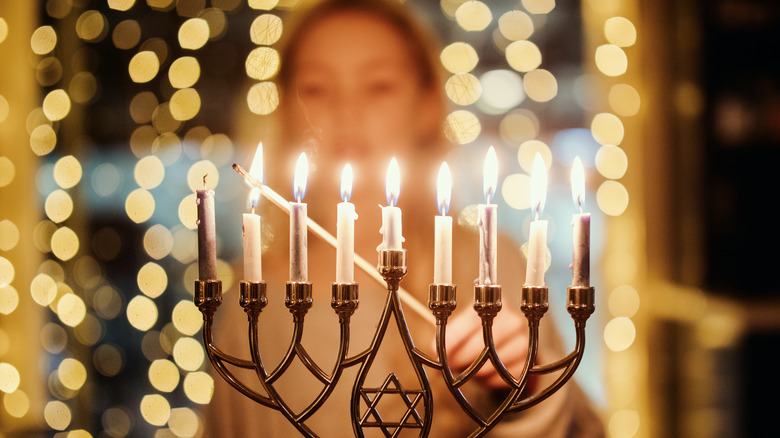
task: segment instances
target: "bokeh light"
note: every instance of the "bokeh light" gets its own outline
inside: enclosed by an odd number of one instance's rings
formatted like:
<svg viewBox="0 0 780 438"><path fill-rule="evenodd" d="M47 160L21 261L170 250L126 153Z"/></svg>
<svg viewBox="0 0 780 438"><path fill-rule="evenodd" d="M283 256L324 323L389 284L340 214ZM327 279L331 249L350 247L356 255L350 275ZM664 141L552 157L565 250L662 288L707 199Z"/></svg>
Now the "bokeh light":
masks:
<svg viewBox="0 0 780 438"><path fill-rule="evenodd" d="M199 94L194 88L185 88L175 92L171 98L169 105L169 109L173 118L179 121L189 120L195 117L201 109L201 99Z"/></svg>
<svg viewBox="0 0 780 438"><path fill-rule="evenodd" d="M501 188L502 197L509 206L515 209L522 210L530 208L530 176L525 174L518 174L512 174L507 176L502 183Z"/></svg>
<svg viewBox="0 0 780 438"><path fill-rule="evenodd" d="M70 425L71 419L71 410L63 401L54 400L47 403L44 409L44 417L47 424L53 429L63 431Z"/></svg>
<svg viewBox="0 0 780 438"><path fill-rule="evenodd" d="M101 417L101 422L106 434L113 438L119 438L127 436L130 432L133 425L132 419L125 409L116 407L112 407L104 411Z"/></svg>
<svg viewBox="0 0 780 438"><path fill-rule="evenodd" d="M636 314L640 306L640 297L638 291L630 285L621 285L613 290L609 295L608 302L608 307L611 315L617 317L621 316L630 318Z"/></svg>
<svg viewBox="0 0 780 438"><path fill-rule="evenodd" d="M58 367L57 372L59 378L62 384L67 388L73 390L79 390L85 383L87 379L87 371L85 366L78 360L71 358L65 358Z"/></svg>
<svg viewBox="0 0 780 438"><path fill-rule="evenodd" d="M447 116L445 127L445 135L452 141L459 144L467 144L472 142L477 139L481 131L481 125L479 120L476 115L469 111L465 110L456 110Z"/></svg>
<svg viewBox="0 0 780 438"><path fill-rule="evenodd" d="M69 260L77 254L79 247L79 239L76 233L71 229L67 227L61 227L54 232L51 238L51 251L56 257L63 261Z"/></svg>
<svg viewBox="0 0 780 438"><path fill-rule="evenodd" d="M56 163L53 170L54 181L63 189L68 189L73 187L80 182L82 175L82 169L81 164L77 158L71 155L69 155L59 159Z"/></svg>
<svg viewBox="0 0 780 438"><path fill-rule="evenodd" d="M470 44L463 42L455 42L445 47L442 51L440 57L443 66L450 72L454 74L463 73L467 73L474 69L478 62L479 58L477 52Z"/></svg>
<svg viewBox="0 0 780 438"><path fill-rule="evenodd" d="M53 302L57 294L57 284L49 275L43 274L38 274L32 280L30 288L32 299L38 304L42 306L48 306Z"/></svg>
<svg viewBox="0 0 780 438"><path fill-rule="evenodd" d="M158 314L157 307L153 301L147 297L142 295L135 296L128 304L126 312L128 320L133 327L141 331L149 330L157 322Z"/></svg>
<svg viewBox="0 0 780 438"><path fill-rule="evenodd" d="M99 12L95 10L88 10L81 14L77 20L76 25L76 30L78 37L85 41L94 43L100 41L108 34L108 23L106 18Z"/></svg>
<svg viewBox="0 0 780 438"><path fill-rule="evenodd" d="M628 165L628 159L625 152L620 147L612 145L603 145L598 151L595 158L596 168L600 174L607 178L614 179L620 179L625 175Z"/></svg>
<svg viewBox="0 0 780 438"><path fill-rule="evenodd" d="M124 357L121 351L116 346L108 344L102 344L96 348L93 354L93 361L96 371L107 377L112 377L117 375L124 368Z"/></svg>
<svg viewBox="0 0 780 438"><path fill-rule="evenodd" d="M245 67L246 73L250 78L262 81L270 78L277 73L280 63L279 53L275 49L268 47L257 47L250 52L246 58Z"/></svg>
<svg viewBox="0 0 780 438"><path fill-rule="evenodd" d="M595 60L597 68L604 74L611 77L619 76L627 72L628 60L624 51L616 45L612 44L606 44L596 48Z"/></svg>
<svg viewBox="0 0 780 438"><path fill-rule="evenodd" d="M539 140L528 140L520 145L518 149L517 156L518 162L523 170L529 175L531 174L535 155L539 153L543 159L546 167L549 171L552 165L552 152L549 146L545 143Z"/></svg>
<svg viewBox="0 0 780 438"><path fill-rule="evenodd" d="M19 372L13 365L5 362L0 362L0 391L7 393L12 393L17 390L21 380Z"/></svg>
<svg viewBox="0 0 780 438"><path fill-rule="evenodd" d="M30 145L32 150L36 155L41 156L48 154L53 150L57 142L57 135L53 128L47 124L43 124L35 127L32 131L30 137Z"/></svg>
<svg viewBox="0 0 780 438"><path fill-rule="evenodd" d="M208 41L210 34L210 30L207 22L201 18L191 18L184 22L179 29L178 34L178 38L179 44L183 49L196 50L204 46Z"/></svg>
<svg viewBox="0 0 780 438"><path fill-rule="evenodd" d="M616 84L611 87L608 98L610 106L615 113L622 116L634 116L639 112L641 101L638 91L633 87L627 84Z"/></svg>
<svg viewBox="0 0 780 438"><path fill-rule="evenodd" d="M179 204L178 213L179 219L184 226L192 230L197 229L197 201L196 194L193 193L185 197ZM181 260L181 258L175 256L176 258ZM177 242L175 238L173 242Z"/></svg>
<svg viewBox="0 0 780 438"><path fill-rule="evenodd" d="M175 408L171 410L168 425L170 429L177 437L188 438L196 436L201 426L200 419L195 411L189 408Z"/></svg>
<svg viewBox="0 0 780 438"><path fill-rule="evenodd" d="M187 374L184 379L183 386L186 396L195 403L202 404L208 404L213 394L214 386L213 378L207 373L200 371L196 371Z"/></svg>
<svg viewBox="0 0 780 438"><path fill-rule="evenodd" d="M546 14L550 12L554 9L556 3L555 0L522 0L521 3L525 9L529 12L533 14Z"/></svg>
<svg viewBox="0 0 780 438"><path fill-rule="evenodd" d="M16 390L15 392L4 395L3 401L6 412L13 417L18 418L22 418L29 412L30 404L30 400L26 393L21 390Z"/></svg>
<svg viewBox="0 0 780 438"><path fill-rule="evenodd" d="M482 93L482 87L478 79L470 73L462 73L451 76L446 82L445 87L445 91L450 100L454 103L460 105L470 105L477 101Z"/></svg>
<svg viewBox="0 0 780 438"><path fill-rule="evenodd" d="M612 145L620 145L624 136L624 126L620 119L615 115L608 113L600 113L593 117L591 125L591 129L594 139L599 143L603 145L611 144Z"/></svg>
<svg viewBox="0 0 780 438"><path fill-rule="evenodd" d="M608 348L613 351L621 351L630 347L634 342L636 335L636 329L630 318L624 317L615 317L607 323L604 329L604 341Z"/></svg>
<svg viewBox="0 0 780 438"><path fill-rule="evenodd" d="M252 113L260 115L267 115L275 111L279 104L279 97L278 90L275 83L271 82L259 82L261 83L254 84L247 93L247 103L248 107Z"/></svg>
<svg viewBox="0 0 780 438"><path fill-rule="evenodd" d="M552 73L543 69L536 69L527 73L524 78L523 85L526 93L529 98L538 102L546 102L555 97L558 93L558 86L557 81Z"/></svg>
<svg viewBox="0 0 780 438"><path fill-rule="evenodd" d="M144 235L143 244L145 250L150 257L157 260L164 258L170 253L173 248L174 239L170 231L165 227L158 224L149 228Z"/></svg>
<svg viewBox="0 0 780 438"><path fill-rule="evenodd" d="M4 187L9 185L14 180L16 171L13 162L9 158L4 156L0 156L0 187ZM56 142L56 136L55 139Z"/></svg>
<svg viewBox="0 0 780 438"><path fill-rule="evenodd" d="M127 50L132 48L139 44L142 33L140 25L136 20L124 20L116 25L112 33L112 42L116 48L126 50Z"/></svg>
<svg viewBox="0 0 780 438"><path fill-rule="evenodd" d="M131 192L127 197L125 203L125 210L129 218L136 223L141 223L150 219L155 209L155 202L151 193L144 189L140 188Z"/></svg>
<svg viewBox="0 0 780 438"><path fill-rule="evenodd" d="M628 47L635 44L637 36L637 31L633 24L629 19L622 17L613 17L606 20L604 27L604 34L608 42L620 47Z"/></svg>
<svg viewBox="0 0 780 438"><path fill-rule="evenodd" d="M204 186L211 190L215 189L219 182L219 172L216 166L210 160L202 160L193 164L188 171L187 176L187 184L191 191L202 190Z"/></svg>
<svg viewBox="0 0 780 438"><path fill-rule="evenodd" d="M167 399L161 395L157 394L150 394L143 397L140 404L140 411L143 418L149 423L155 426L164 426L168 421L170 413L170 405Z"/></svg>
<svg viewBox="0 0 780 438"><path fill-rule="evenodd" d="M619 216L626 210L629 200L629 195L627 189L619 182L610 180L602 182L597 191L597 202L600 209L606 214L612 216Z"/></svg>
<svg viewBox="0 0 780 438"><path fill-rule="evenodd" d="M150 382L155 389L162 392L171 392L177 387L180 380L180 374L176 365L171 361L164 359L153 360L148 371L148 377Z"/></svg>
<svg viewBox="0 0 780 438"><path fill-rule="evenodd" d="M489 7L481 1L475 0L471 0L463 3L456 9L455 14L456 21L460 27L467 31L479 31L483 30L489 25L492 20L492 14Z"/></svg>
<svg viewBox="0 0 780 438"><path fill-rule="evenodd" d="M9 251L17 245L19 241L19 230L15 223L7 219L3 219L0 223L0 250Z"/></svg>
<svg viewBox="0 0 780 438"><path fill-rule="evenodd" d="M489 114L502 114L518 105L524 100L525 96L523 88L523 81L517 73L509 70L500 69L486 72L480 78L480 84L483 91L479 103L482 110Z"/></svg>
<svg viewBox="0 0 780 438"><path fill-rule="evenodd" d="M86 313L86 306L82 299L73 293L62 296L57 303L57 313L61 321L68 326L74 327L80 324L84 320Z"/></svg>
<svg viewBox="0 0 780 438"><path fill-rule="evenodd" d="M529 15L521 11L515 10L507 12L500 17L498 21L499 30L504 37L511 41L526 40L533 34L534 30L533 22Z"/></svg>
<svg viewBox="0 0 780 438"><path fill-rule="evenodd" d="M44 55L54 50L57 43L57 35L55 31L52 27L47 25L48 26L41 26L34 31L31 37L31 46L33 53L40 55Z"/></svg>
<svg viewBox="0 0 780 438"><path fill-rule="evenodd" d="M71 108L71 101L66 91L62 89L57 89L49 92L44 98L42 107L45 115L49 120L54 121L61 120L67 116Z"/></svg>
<svg viewBox="0 0 780 438"><path fill-rule="evenodd" d="M259 45L271 45L277 42L281 37L283 30L283 24L281 18L272 14L262 14L254 19L250 27L250 38L253 43Z"/></svg>
<svg viewBox="0 0 780 438"><path fill-rule="evenodd" d="M179 367L187 371L195 371L202 365L205 358L205 353L200 343L194 339L189 337L181 337L175 344L173 350L173 356L176 363Z"/></svg>
<svg viewBox="0 0 780 438"><path fill-rule="evenodd" d="M511 42L506 48L505 54L508 64L514 69L521 72L528 72L539 67L542 61L542 57L541 52L537 45L532 42L525 40Z"/></svg>
<svg viewBox="0 0 780 438"><path fill-rule="evenodd" d="M138 270L137 279L138 286L142 293L143 293L151 298L155 298L161 295L166 289L168 282L167 273L161 266L153 262L148 262Z"/></svg>
<svg viewBox="0 0 780 438"><path fill-rule="evenodd" d="M9 285L0 286L0 313L4 315L8 315L12 313L17 307L19 303L19 294L13 286Z"/></svg>
<svg viewBox="0 0 780 438"><path fill-rule="evenodd" d="M55 190L47 196L44 205L44 210L49 219L56 223L60 223L69 218L73 210L73 202L69 194L63 190Z"/></svg>
<svg viewBox="0 0 780 438"><path fill-rule="evenodd" d="M181 89L191 87L198 81L201 73L200 65L196 57L185 56L177 59L169 66L168 77L171 84L174 88Z"/></svg>
<svg viewBox="0 0 780 438"><path fill-rule="evenodd" d="M142 51L134 55L129 64L128 69L131 80L137 83L146 83L152 80L158 73L160 65L160 61L154 51Z"/></svg>

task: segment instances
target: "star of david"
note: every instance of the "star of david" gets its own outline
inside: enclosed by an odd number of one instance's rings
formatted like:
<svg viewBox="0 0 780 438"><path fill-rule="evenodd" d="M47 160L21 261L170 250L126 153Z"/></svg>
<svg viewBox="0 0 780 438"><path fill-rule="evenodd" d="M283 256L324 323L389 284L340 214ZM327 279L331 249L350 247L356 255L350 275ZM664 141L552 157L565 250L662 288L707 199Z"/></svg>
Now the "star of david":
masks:
<svg viewBox="0 0 780 438"><path fill-rule="evenodd" d="M424 391L420 390L407 390L402 386L395 373L391 373L384 382L382 386L378 388L360 388L360 394L367 407L359 422L362 427L377 427L381 429L385 436L389 437L398 435L403 428L417 429L423 427L423 421L416 409L416 407L423 398ZM387 422L382 419L376 408L381 398L386 394L398 394L407 407L407 411L398 422ZM373 400L370 395L374 395Z"/></svg>

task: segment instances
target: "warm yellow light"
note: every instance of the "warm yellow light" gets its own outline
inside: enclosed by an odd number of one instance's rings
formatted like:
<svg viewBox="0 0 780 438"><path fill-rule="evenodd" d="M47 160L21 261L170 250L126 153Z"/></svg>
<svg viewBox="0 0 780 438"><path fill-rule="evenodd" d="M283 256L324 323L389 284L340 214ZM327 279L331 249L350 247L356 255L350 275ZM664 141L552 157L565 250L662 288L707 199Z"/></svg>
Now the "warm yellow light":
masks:
<svg viewBox="0 0 780 438"><path fill-rule="evenodd" d="M167 256L171 251L173 247L173 236L170 231L165 226L158 224L150 227L144 235L143 244L145 250L149 256L156 260L159 260Z"/></svg>
<svg viewBox="0 0 780 438"><path fill-rule="evenodd" d="M9 158L4 156L0 156L0 187L5 187L12 183L15 177L15 166ZM55 143L56 141L56 135L55 137Z"/></svg>
<svg viewBox="0 0 780 438"><path fill-rule="evenodd" d="M253 21L250 27L250 38L253 43L259 45L271 45L277 42L281 36L283 31L283 22L278 16L271 14L262 14Z"/></svg>
<svg viewBox="0 0 780 438"><path fill-rule="evenodd" d="M115 26L112 32L112 42L117 49L127 50L136 46L139 42L142 34L140 24L135 20L129 19L120 22Z"/></svg>
<svg viewBox="0 0 780 438"><path fill-rule="evenodd" d="M53 173L55 182L61 187L65 189L71 188L80 182L82 175L82 168L78 159L71 155L68 155L58 160L54 167Z"/></svg>
<svg viewBox="0 0 780 438"><path fill-rule="evenodd" d="M504 37L511 41L515 41L528 39L533 34L534 28L532 20L529 15L521 11L513 10L506 13L500 17L498 22L499 30Z"/></svg>
<svg viewBox="0 0 780 438"><path fill-rule="evenodd" d="M140 404L140 410L143 418L149 423L155 426L162 426L167 423L170 415L170 405L166 398L158 394L150 394L143 397Z"/></svg>
<svg viewBox="0 0 780 438"><path fill-rule="evenodd" d="M0 390L7 394L12 393L17 390L21 380L18 370L11 364L4 362L0 362Z"/></svg>
<svg viewBox="0 0 780 438"><path fill-rule="evenodd" d="M547 169L550 169L552 164L552 152L549 146L539 140L528 140L520 145L518 149L517 156L518 162L523 170L529 174L531 174L533 169L535 155L540 154L544 161Z"/></svg>
<svg viewBox="0 0 780 438"><path fill-rule="evenodd" d="M187 438L196 437L201 426L199 417L191 408L176 408L171 410L170 419L169 417L168 425L170 429L177 437Z"/></svg>
<svg viewBox="0 0 780 438"><path fill-rule="evenodd" d="M95 365L95 369L101 374L108 377L112 377L118 374L123 369L123 355L117 347L109 344L104 344L97 347L93 355L93 360Z"/></svg>
<svg viewBox="0 0 780 438"><path fill-rule="evenodd" d="M30 289L33 300L38 304L42 306L48 306L53 302L57 294L57 283L49 275L43 274L38 274L33 279L31 283Z"/></svg>
<svg viewBox="0 0 780 438"><path fill-rule="evenodd" d="M640 427L640 416L636 410L622 409L613 413L609 418L608 429L611 437L632 437L636 435Z"/></svg>
<svg viewBox="0 0 780 438"><path fill-rule="evenodd" d="M481 1L475 0L471 0L463 3L455 10L455 17L458 24L462 28L467 31L479 31L483 30L489 25L492 20L492 14L489 7Z"/></svg>
<svg viewBox="0 0 780 438"><path fill-rule="evenodd" d="M514 110L504 116L499 125L499 129L502 139L508 143L514 145L519 145L526 141L531 140L537 137L539 128L539 124L538 119L535 114L527 110Z"/></svg>
<svg viewBox="0 0 780 438"><path fill-rule="evenodd" d="M49 401L44 408L44 417L47 424L53 429L62 431L68 427L71 421L71 412L68 406L60 401L57 400L53 401Z"/></svg>
<svg viewBox="0 0 780 438"><path fill-rule="evenodd" d="M605 145L598 149L595 159L596 163L596 168L600 174L609 179L620 179L625 175L628 165L628 159L626 153L620 147L612 145Z"/></svg>
<svg viewBox="0 0 780 438"><path fill-rule="evenodd" d="M158 359L153 361L148 370L148 378L153 387L159 391L164 392L172 392L178 385L180 378L180 374L176 365L172 362L166 359Z"/></svg>
<svg viewBox="0 0 780 438"><path fill-rule="evenodd" d="M586 193L585 186L585 176L582 162L579 156L576 156L573 163L570 176L573 200L576 206L577 206L581 212L585 203L585 197Z"/></svg>
<svg viewBox="0 0 780 438"><path fill-rule="evenodd" d="M460 105L468 105L472 104L478 100L482 93L482 88L478 79L473 75L469 73L460 73L450 77L445 84L445 91L450 100L454 103Z"/></svg>
<svg viewBox="0 0 780 438"><path fill-rule="evenodd" d="M195 50L204 46L208 40L210 35L210 30L207 22L201 18L191 18L184 22L181 26L178 33L178 39L180 46L184 49Z"/></svg>
<svg viewBox="0 0 780 438"><path fill-rule="evenodd" d="M200 64L196 58L189 56L184 56L174 60L169 69L168 75L171 85L175 88L181 89L191 87L198 81L201 73Z"/></svg>
<svg viewBox="0 0 780 438"><path fill-rule="evenodd" d="M546 102L554 98L558 93L558 86L557 81L552 73L543 69L536 69L527 73L524 78L523 85L526 93L529 98L538 102Z"/></svg>
<svg viewBox="0 0 780 438"><path fill-rule="evenodd" d="M445 135L452 141L458 144L467 144L472 142L477 139L481 131L481 123L475 114L467 110L457 110L447 115L445 126Z"/></svg>
<svg viewBox="0 0 780 438"><path fill-rule="evenodd" d="M86 313L86 306L83 300L73 293L63 295L57 303L57 312L58 316L63 323L71 327L76 327L85 319Z"/></svg>
<svg viewBox="0 0 780 438"><path fill-rule="evenodd" d="M1 43L7 38L8 32L8 26L6 21L1 16L0 18L0 43Z"/></svg>
<svg viewBox="0 0 780 438"><path fill-rule="evenodd" d="M388 206L395 206L400 196L401 189L400 184L400 171L397 159L393 156L388 166L386 174L386 198Z"/></svg>
<svg viewBox="0 0 780 438"><path fill-rule="evenodd" d="M478 62L479 58L477 52L470 44L463 42L456 42L449 45L442 50L440 57L443 66L450 72L454 74L461 73L466 73L474 69Z"/></svg>
<svg viewBox="0 0 780 438"><path fill-rule="evenodd" d="M183 146L179 137L175 132L164 132L156 137L152 143L151 152L160 159L163 164L167 166L171 165L178 161L183 151ZM169 110L173 107L170 103L166 108L165 113L170 116L170 120L179 123L168 110ZM175 130L174 126L169 126L170 128Z"/></svg>
<svg viewBox="0 0 780 438"><path fill-rule="evenodd" d="M197 214L196 193L189 194L179 203L178 213L179 219L182 224L189 229L193 230L197 228ZM187 251L186 247L180 247L181 249ZM174 247L174 251L176 251L176 247ZM174 243L176 240L174 237Z"/></svg>
<svg viewBox="0 0 780 438"><path fill-rule="evenodd" d="M199 371L186 374L183 385L186 396L195 403L202 404L208 404L210 401L213 394L214 386L213 378L207 373Z"/></svg>
<svg viewBox="0 0 780 438"><path fill-rule="evenodd" d="M166 271L159 265L153 262L148 262L139 269L137 276L137 284L142 293L143 293L151 298L155 298L161 295L165 290L167 288L168 280Z"/></svg>
<svg viewBox="0 0 780 438"><path fill-rule="evenodd" d="M636 289L630 285L623 285L618 287L609 294L608 303L608 307L611 315L617 317L621 316L626 317L633 317L639 309L640 305L640 298Z"/></svg>
<svg viewBox="0 0 780 438"><path fill-rule="evenodd" d="M449 167L446 162L443 162L440 168L437 179L437 202L438 210L441 215L447 215L450 206L452 191L452 175Z"/></svg>
<svg viewBox="0 0 780 438"><path fill-rule="evenodd" d="M607 41L620 47L627 47L635 44L637 36L637 32L635 27L629 19L622 17L613 17L606 20L604 27L604 34L607 40Z"/></svg>
<svg viewBox="0 0 780 438"><path fill-rule="evenodd" d="M198 309L191 300L182 300L173 308L171 319L176 329L183 334L189 336L193 336L201 329L202 323L202 315Z"/></svg>
<svg viewBox="0 0 780 438"><path fill-rule="evenodd" d="M205 358L205 353L200 343L193 338L187 337L183 337L177 340L173 348L173 357L177 365L184 370L189 371L195 371L202 365Z"/></svg>
<svg viewBox="0 0 780 438"><path fill-rule="evenodd" d="M16 418L22 418L29 412L30 404L29 398L25 392L17 389L15 392L8 394L3 398L4 406L9 415Z"/></svg>
<svg viewBox="0 0 780 438"><path fill-rule="evenodd" d="M60 223L69 218L73 210L73 202L69 194L63 190L55 190L47 196L44 205L44 210L49 219L56 223Z"/></svg>
<svg viewBox="0 0 780 438"><path fill-rule="evenodd" d="M521 72L528 72L537 68L541 64L542 60L541 52L537 45L527 40L513 41L506 47L505 54L508 64L514 69Z"/></svg>
<svg viewBox="0 0 780 438"><path fill-rule="evenodd" d="M641 100L638 91L633 87L627 84L617 84L611 87L608 98L610 106L615 113L622 116L633 116L638 113L641 105Z"/></svg>
<svg viewBox="0 0 780 438"><path fill-rule="evenodd" d="M33 53L40 55L44 55L52 51L55 47L57 43L57 35L54 29L50 26L41 26L34 31L31 37L31 46Z"/></svg>
<svg viewBox="0 0 780 438"><path fill-rule="evenodd" d="M127 197L125 203L125 209L128 216L134 223L141 223L150 219L154 212L155 208L155 203L154 198L150 192L142 188L138 188L131 192Z"/></svg>
<svg viewBox="0 0 780 438"><path fill-rule="evenodd" d="M278 90L275 83L271 82L259 82L261 83L254 84L247 93L247 103L248 107L252 113L260 115L267 115L275 111L279 104L279 97Z"/></svg>
<svg viewBox="0 0 780 438"><path fill-rule="evenodd" d="M600 209L606 214L612 216L619 216L626 210L629 200L629 195L627 190L620 182L608 180L603 182L597 190L597 203Z"/></svg>
<svg viewBox="0 0 780 438"><path fill-rule="evenodd" d="M126 11L130 9L134 4L136 0L108 0L108 4L109 8L120 11Z"/></svg>
<svg viewBox="0 0 780 438"><path fill-rule="evenodd" d="M128 303L126 312L127 314L128 320L133 327L141 331L146 331L153 327L157 320L158 316L158 311L154 302L145 296L141 295L137 295Z"/></svg>
<svg viewBox="0 0 780 438"><path fill-rule="evenodd" d="M620 145L624 137L624 127L622 121L615 115L608 113L600 113L593 117L591 125L591 130L595 140L602 145L612 144L610 145Z"/></svg>
<svg viewBox="0 0 780 438"><path fill-rule="evenodd" d="M71 229L67 227L61 227L54 232L51 238L51 250L54 255L61 260L64 261L70 260L78 251L80 243L77 234Z"/></svg>
<svg viewBox="0 0 780 438"><path fill-rule="evenodd" d="M19 302L19 297L18 293L14 287L10 285L6 285L4 286L0 286L0 313L4 315L8 315L14 311L17 307Z"/></svg>
<svg viewBox="0 0 780 438"><path fill-rule="evenodd" d="M106 36L108 31L108 23L106 18L99 12L95 10L88 10L79 16L76 23L76 34L83 40L89 42L98 42Z"/></svg>
<svg viewBox="0 0 780 438"><path fill-rule="evenodd" d="M597 68L604 74L611 77L619 76L627 72L628 60L624 51L619 47L613 44L606 44L596 48L595 59Z"/></svg>
<svg viewBox="0 0 780 438"><path fill-rule="evenodd" d="M532 169L530 187L530 191L531 207L534 213L534 216L537 220L541 215L546 202L547 188L548 183L547 179L547 168L544 160L541 154L537 153L535 155Z"/></svg>
<svg viewBox="0 0 780 438"><path fill-rule="evenodd" d="M142 51L134 55L129 64L128 69L131 80L137 83L145 83L151 81L157 75L160 66L160 62L154 51Z"/></svg>
<svg viewBox="0 0 780 438"><path fill-rule="evenodd" d="M604 339L605 343L610 350L617 352L622 351L630 347L634 342L636 335L636 329L631 319L624 317L616 317L609 321L604 328Z"/></svg>
<svg viewBox="0 0 780 438"><path fill-rule="evenodd" d="M555 0L522 0L522 4L525 9L529 12L533 14L546 14L553 10L556 4Z"/></svg>
<svg viewBox="0 0 780 438"><path fill-rule="evenodd" d="M201 101L199 93L194 88L187 88L175 91L170 100L169 109L174 119L181 121L189 120L195 117L198 113L201 107Z"/></svg>
<svg viewBox="0 0 780 438"><path fill-rule="evenodd" d="M280 62L279 54L275 49L268 47L259 47L252 50L247 56L245 63L245 69L247 76L253 79L260 80L267 80L276 74L279 68Z"/></svg>
<svg viewBox="0 0 780 438"><path fill-rule="evenodd" d="M0 223L0 250L5 251L9 251L14 248L17 244L19 240L19 230L17 226L11 221L7 219L3 219Z"/></svg>
<svg viewBox="0 0 780 438"><path fill-rule="evenodd" d="M218 168L229 163L233 159L234 148L232 140L225 134L218 133L216 134L209 134L202 140L201 149L200 147L201 158L212 161Z"/></svg>
<svg viewBox="0 0 780 438"><path fill-rule="evenodd" d="M345 202L349 201L351 197L353 189L353 183L354 177L352 167L348 162L342 170L340 188L341 199Z"/></svg>
<svg viewBox="0 0 780 438"><path fill-rule="evenodd" d="M494 197L497 189L498 173L498 162L495 150L493 146L490 146L486 154L483 166L483 198L486 204L490 204Z"/></svg>
<svg viewBox="0 0 780 438"><path fill-rule="evenodd" d="M303 151L297 159L294 172L293 189L293 197L297 202L301 202L305 195L307 188L308 174L309 170L308 161L306 155Z"/></svg>
<svg viewBox="0 0 780 438"><path fill-rule="evenodd" d="M58 367L57 374L61 383L67 388L76 391L80 390L85 383L87 378L87 371L85 366L79 361L73 358L65 358Z"/></svg>
<svg viewBox="0 0 780 438"><path fill-rule="evenodd" d="M506 177L502 183L501 190L502 196L505 202L511 207L515 209L521 210L530 208L530 178L527 174L516 173Z"/></svg>
<svg viewBox="0 0 780 438"><path fill-rule="evenodd" d="M134 171L134 178L140 187L148 190L152 189L160 185L165 175L165 167L161 160L156 155L151 155L143 158L137 162Z"/></svg>
<svg viewBox="0 0 780 438"><path fill-rule="evenodd" d="M57 121L66 117L71 108L71 101L66 91L62 89L57 89L48 93L44 98L42 107L45 115L50 121Z"/></svg>
<svg viewBox="0 0 780 438"><path fill-rule="evenodd" d="M41 156L46 155L53 150L57 142L57 135L53 128L47 124L43 124L35 127L30 134L30 145L32 150L36 155Z"/></svg>

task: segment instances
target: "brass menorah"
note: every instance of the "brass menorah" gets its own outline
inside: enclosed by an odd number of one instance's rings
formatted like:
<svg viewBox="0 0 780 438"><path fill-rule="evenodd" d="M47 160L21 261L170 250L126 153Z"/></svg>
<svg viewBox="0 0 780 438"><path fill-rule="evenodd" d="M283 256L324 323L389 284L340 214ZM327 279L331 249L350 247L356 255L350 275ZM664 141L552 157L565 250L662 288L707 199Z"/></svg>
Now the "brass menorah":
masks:
<svg viewBox="0 0 780 438"><path fill-rule="evenodd" d="M428 306L436 320L436 358L416 348L405 318L399 294L399 284L407 272L406 249L379 251L378 270L387 285L387 299L371 344L358 354L347 356L350 337L350 319L359 305L358 283L333 283L331 305L338 317L340 328L340 339L336 361L330 373L325 372L309 355L301 342L305 316L313 303L311 282L286 282L285 304L293 318L292 340L282 360L273 369L265 366L261 357L258 324L261 312L267 304L266 282L241 282L239 302L248 316L251 359L241 359L226 353L215 345L212 330L215 314L222 300L222 284L220 280L195 281L194 301L204 316L203 332L205 348L211 363L224 380L242 394L259 404L278 411L304 436L315 437L317 433L306 425L306 421L321 408L337 384L345 369L357 366L359 370L351 392L351 423L356 436L363 437L370 430L379 431L383 436L394 437L405 431L419 429L419 437L428 436L433 422L433 395L425 367L441 372L449 392L476 425L471 437L484 436L508 414L525 410L542 402L562 387L574 374L584 354L586 320L594 312L595 288L587 286L571 286L567 293L567 309L573 320L576 332L576 343L572 352L557 361L541 365L535 364L538 350L540 321L548 309L548 288L523 286L520 295L520 307L528 322L529 332L528 352L522 373L515 377L501 361L493 339L493 320L502 308L501 285L475 285L474 309L481 319L484 348L467 369L455 376L448 362L445 344L447 321L456 307L456 284L432 284L429 288ZM391 372L380 386L368 386L366 379L391 321L397 325L409 361L417 377L419 388L402 387L395 372ZM302 411L294 412L275 389L274 383L284 375L296 356L323 386L318 395ZM460 389L487 363L491 363L510 390L503 400L489 416L479 412ZM400 394L407 408L402 417L393 420L382 418L376 407L383 394ZM252 389L237 379L229 366L254 370L265 394ZM557 378L546 387L534 389L530 396L525 390L531 376L561 372Z"/></svg>

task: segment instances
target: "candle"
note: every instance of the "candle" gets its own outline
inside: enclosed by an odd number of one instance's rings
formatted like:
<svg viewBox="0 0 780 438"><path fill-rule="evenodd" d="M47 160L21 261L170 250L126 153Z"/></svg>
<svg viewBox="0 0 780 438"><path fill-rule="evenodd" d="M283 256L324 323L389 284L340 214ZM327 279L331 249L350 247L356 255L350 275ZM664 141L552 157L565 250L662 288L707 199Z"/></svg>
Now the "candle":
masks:
<svg viewBox="0 0 780 438"><path fill-rule="evenodd" d="M261 217L254 212L259 203L260 193L260 189L256 187L252 187L249 197L249 206L252 212L243 214L243 230L244 280L250 282L258 282L262 281L262 274L261 251L262 247L261 226ZM257 181L263 181L262 143L259 144L250 169L250 173Z"/></svg>
<svg viewBox="0 0 780 438"><path fill-rule="evenodd" d="M528 248L528 260L525 284L527 286L540 287L545 286L544 275L546 264L546 250L548 221L539 219L546 200L547 181L546 168L544 161L538 152L534 159L531 181L531 207L534 214L534 219L531 224Z"/></svg>
<svg viewBox="0 0 780 438"><path fill-rule="evenodd" d="M572 279L572 285L585 287L589 286L590 262L590 213L583 213L583 207L585 200L585 177L582 163L579 157L576 157L572 166L571 175L572 194L575 204L579 210L579 214L573 214L572 224L574 233L573 240Z"/></svg>
<svg viewBox="0 0 780 438"><path fill-rule="evenodd" d="M216 241L214 211L214 191L206 189L206 177L204 174L204 188L196 191L198 238L199 279L202 281L211 280L217 280L216 259Z"/></svg>
<svg viewBox="0 0 780 438"><path fill-rule="evenodd" d="M483 172L483 191L485 204L478 204L478 222L480 241L479 264L479 285L498 285L497 278L497 205L491 203L497 187L497 158L494 149L491 145L486 156Z"/></svg>
<svg viewBox="0 0 780 438"><path fill-rule="evenodd" d="M435 216L434 269L433 284L452 284L452 217L446 216L451 202L452 180L452 176L449 168L446 162L443 162L440 168L437 181L437 204L440 215Z"/></svg>
<svg viewBox="0 0 780 438"><path fill-rule="evenodd" d="M354 204L349 202L352 193L353 179L352 167L347 163L342 171L341 182L341 198L343 202L338 204L337 213L336 280L337 283L354 283L354 222L357 218Z"/></svg>
<svg viewBox="0 0 780 438"><path fill-rule="evenodd" d="M291 203L290 218L290 282L308 282L307 267L307 205L301 202L305 194L307 185L308 169L308 162L305 153L301 153L297 161L295 170L293 186L293 191L295 202Z"/></svg>
<svg viewBox="0 0 780 438"><path fill-rule="evenodd" d="M392 158L387 170L386 179L386 195L388 206L382 207L382 225L380 232L383 236L383 240L378 250L397 250L402 249L402 244L403 240L402 233L402 217L400 208L395 206L398 200L400 193L400 173L398 164L395 158Z"/></svg>

